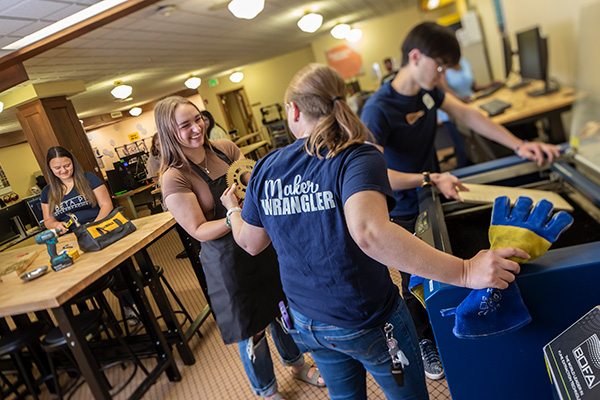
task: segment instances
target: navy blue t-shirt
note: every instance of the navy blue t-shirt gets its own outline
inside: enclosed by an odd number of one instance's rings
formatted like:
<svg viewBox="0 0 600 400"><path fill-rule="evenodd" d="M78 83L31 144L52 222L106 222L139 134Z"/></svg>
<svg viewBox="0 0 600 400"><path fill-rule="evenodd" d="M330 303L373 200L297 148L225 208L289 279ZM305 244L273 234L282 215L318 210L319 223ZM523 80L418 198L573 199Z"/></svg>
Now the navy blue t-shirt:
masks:
<svg viewBox="0 0 600 400"><path fill-rule="evenodd" d="M246 194L242 217L249 224L264 228L272 240L280 265L282 285L292 307L309 318L344 328L356 329L371 328L383 322L393 310L399 296L398 288L393 284L387 268L364 254L349 234L343 208L345 201L356 192L371 190L378 191L387 196L389 209L393 207L393 194L387 178L385 162L381 153L372 145L354 145L332 158L322 159L309 155L303 150L304 138L286 147L272 152L260 160L255 166Z"/></svg>
<svg viewBox="0 0 600 400"><path fill-rule="evenodd" d="M432 91L421 90L416 96L403 96L393 89L390 82L386 82L381 88L368 99L361 114L361 120L373 134L378 145L383 146L385 159L389 168L396 171L411 173L419 173L431 170L434 165L435 153L434 143L437 124L436 111L442 104L445 94L437 88ZM396 206L389 215L393 217L414 214L418 213L418 201L416 189L394 191L396 202Z"/></svg>
<svg viewBox="0 0 600 400"><path fill-rule="evenodd" d="M84 224L95 220L100 210L100 206L91 207L91 203L76 191L75 187L74 187L68 194L64 195L60 204L56 206L54 211L50 210L57 221L67 222L70 218L65 213L73 213L78 218L78 222ZM97 176L89 172L85 172L85 176L90 184L92 189L93 190L104 184ZM42 190L41 197L41 203L48 204L49 184Z"/></svg>

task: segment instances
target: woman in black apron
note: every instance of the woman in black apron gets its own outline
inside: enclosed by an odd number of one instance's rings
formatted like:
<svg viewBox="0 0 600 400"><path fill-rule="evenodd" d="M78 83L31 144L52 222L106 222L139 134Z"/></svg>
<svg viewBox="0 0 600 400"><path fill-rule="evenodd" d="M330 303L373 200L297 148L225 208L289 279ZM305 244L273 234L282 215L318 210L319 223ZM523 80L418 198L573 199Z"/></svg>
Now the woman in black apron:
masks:
<svg viewBox="0 0 600 400"><path fill-rule="evenodd" d="M158 102L154 110L162 155L161 182L164 202L178 223L193 237L202 242L201 259L206 277L211 306L225 344L238 343L241 359L255 395L278 400L283 398L277 391L277 384L264 331L270 325L271 333L284 365L292 367L294 377L319 386L323 385L317 370L304 362L304 358L293 340L275 320L279 313L278 303L286 299L281 286L276 255L271 245L253 258L237 245L226 222L226 211L220 201L220 197L227 187L225 174L231 162L244 157L232 141L222 140L212 142L207 139L204 123L196 106L188 100L180 97L170 97Z"/></svg>

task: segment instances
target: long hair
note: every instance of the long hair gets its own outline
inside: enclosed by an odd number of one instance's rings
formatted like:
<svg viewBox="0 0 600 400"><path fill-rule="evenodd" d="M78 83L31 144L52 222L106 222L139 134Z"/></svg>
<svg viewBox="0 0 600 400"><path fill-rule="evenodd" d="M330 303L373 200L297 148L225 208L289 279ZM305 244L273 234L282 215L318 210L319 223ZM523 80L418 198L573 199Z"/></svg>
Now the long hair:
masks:
<svg viewBox="0 0 600 400"><path fill-rule="evenodd" d="M209 133L215 125L215 121L214 118L210 112L206 110L204 110L200 112L202 116L206 116L209 121L209 124L207 128L206 126L206 131Z"/></svg>
<svg viewBox="0 0 600 400"><path fill-rule="evenodd" d="M175 110L177 106L184 104L192 105L196 110L200 111L196 105L189 100L180 96L172 96L161 100L155 105L154 110L155 122L158 132L161 157L160 174L170 167L177 168L190 165L177 138L179 129L175 118ZM206 128L204 131L204 147L212 151L212 147L209 140Z"/></svg>
<svg viewBox="0 0 600 400"><path fill-rule="evenodd" d="M98 203L90 184L86 177L84 172L81 167L70 152L65 148L60 146L56 146L49 149L46 156L46 170L49 181L49 191L48 202L50 213L53 214L56 207L61 203L66 187L58 177L54 173L50 167L50 161L56 158L61 158L65 157L71 160L73 168L74 189L90 203L92 207L96 207Z"/></svg>
<svg viewBox="0 0 600 400"><path fill-rule="evenodd" d="M349 146L356 144L361 144L372 138L371 134L355 113L350 108L346 102L346 86L340 74L335 70L325 65L313 63L299 71L293 78L285 93L285 101L295 103L300 111L310 118L318 122L305 143L304 147L308 154L322 158L321 152L326 148L329 150L326 157L333 157Z"/></svg>
<svg viewBox="0 0 600 400"><path fill-rule="evenodd" d="M151 155L156 156L154 157L159 156L160 153L159 148L158 137L158 133L155 133L152 137L151 142L151 146L150 151Z"/></svg>

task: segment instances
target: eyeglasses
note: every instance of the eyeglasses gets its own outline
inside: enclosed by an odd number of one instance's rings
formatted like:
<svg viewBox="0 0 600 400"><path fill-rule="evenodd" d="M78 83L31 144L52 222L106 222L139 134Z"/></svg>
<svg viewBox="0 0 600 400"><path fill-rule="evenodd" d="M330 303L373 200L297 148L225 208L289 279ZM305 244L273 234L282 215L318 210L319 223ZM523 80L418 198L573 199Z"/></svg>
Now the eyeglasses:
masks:
<svg viewBox="0 0 600 400"><path fill-rule="evenodd" d="M425 56L433 60L437 65L437 71L438 73L442 73L446 71L448 67L448 66L438 59L427 55Z"/></svg>

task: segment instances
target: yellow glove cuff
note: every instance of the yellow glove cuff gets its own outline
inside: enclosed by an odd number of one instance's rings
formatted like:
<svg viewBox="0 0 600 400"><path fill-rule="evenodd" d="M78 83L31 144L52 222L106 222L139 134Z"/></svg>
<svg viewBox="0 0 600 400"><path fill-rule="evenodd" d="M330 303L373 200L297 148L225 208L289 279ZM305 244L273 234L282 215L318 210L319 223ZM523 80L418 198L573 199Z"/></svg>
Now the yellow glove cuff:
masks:
<svg viewBox="0 0 600 400"><path fill-rule="evenodd" d="M523 263L534 260L542 255L549 249L552 244L529 229L511 226L497 225L491 225L489 231L490 249L494 250L507 247L514 247L519 248L525 251L531 256L529 260L516 257L510 259L519 263Z"/></svg>

